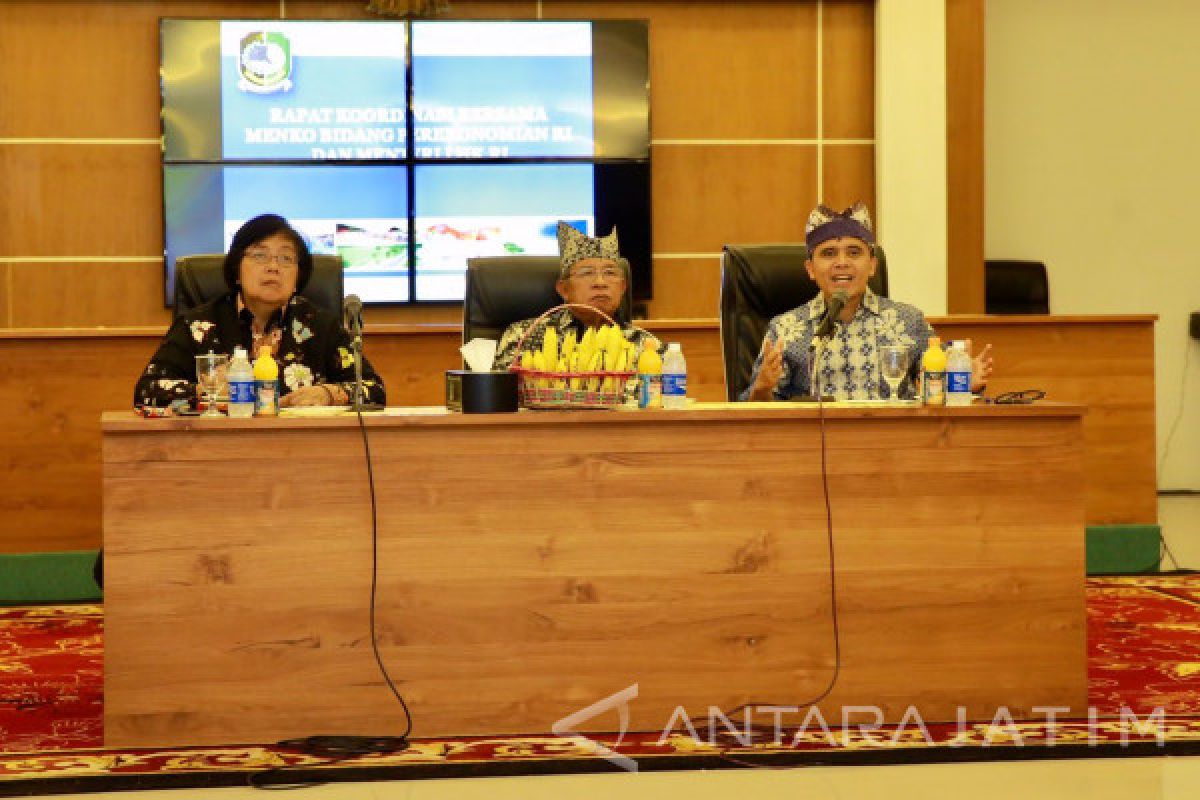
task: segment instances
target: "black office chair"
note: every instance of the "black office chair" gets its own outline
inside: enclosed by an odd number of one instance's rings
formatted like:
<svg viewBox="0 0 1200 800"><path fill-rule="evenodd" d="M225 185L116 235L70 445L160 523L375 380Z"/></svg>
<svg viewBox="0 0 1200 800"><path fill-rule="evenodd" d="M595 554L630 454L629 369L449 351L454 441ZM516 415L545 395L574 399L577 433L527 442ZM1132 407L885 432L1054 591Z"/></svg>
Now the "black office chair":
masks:
<svg viewBox="0 0 1200 800"><path fill-rule="evenodd" d="M202 254L182 256L175 261L174 316L178 317L228 291L222 271L224 254ZM344 290L343 264L339 255L313 255L313 273L301 295L318 306L340 316Z"/></svg>
<svg viewBox="0 0 1200 800"><path fill-rule="evenodd" d="M484 338L499 341L505 329L512 323L538 316L547 310L564 302L555 289L561 264L557 256L509 256L468 258L463 317L463 341L467 342L474 338ZM617 312L618 322L629 322L632 299L629 263L621 258L619 262L627 275L625 295Z"/></svg>
<svg viewBox="0 0 1200 800"><path fill-rule="evenodd" d="M1047 269L1043 262L1008 260L985 260L985 311L989 314L1049 314Z"/></svg>
<svg viewBox="0 0 1200 800"><path fill-rule="evenodd" d="M806 303L816 296L818 288L808 275L804 265L808 253L804 244L725 245L722 257L720 320L723 358L728 401L734 401L748 385L768 324L772 318ZM886 257L882 249L876 246L878 269L868 285L877 295L888 296Z"/></svg>

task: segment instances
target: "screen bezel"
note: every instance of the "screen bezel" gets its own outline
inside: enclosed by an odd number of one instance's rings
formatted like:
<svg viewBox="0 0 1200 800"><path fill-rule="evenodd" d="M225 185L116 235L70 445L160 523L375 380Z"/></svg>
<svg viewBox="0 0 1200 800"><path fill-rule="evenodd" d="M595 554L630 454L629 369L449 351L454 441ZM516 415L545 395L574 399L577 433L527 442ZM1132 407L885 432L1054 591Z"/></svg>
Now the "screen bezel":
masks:
<svg viewBox="0 0 1200 800"><path fill-rule="evenodd" d="M274 23L278 22L365 23L361 20L287 20L160 18L160 94L163 141L163 183L164 305L173 306L174 258L181 254L168 238L168 166L193 165L227 166L391 165L408 167L409 287L406 301L365 301L377 306L460 305L463 300L422 300L416 293L415 219L421 212L416 206L413 182L417 167L458 164L533 164L580 163L592 165L595 171L593 208L598 233L618 227L622 253L631 263L634 299L644 301L652 297L651 186L649 103L649 23L645 20L540 20L536 22L591 22L593 41L593 111L595 151L591 157L527 157L492 159L417 158L413 156L412 27L408 21L366 21L370 24L404 25L406 48L406 158L363 161L334 159L223 159L221 151L221 96L220 25L227 21ZM168 101L168 88L175 101L183 97L217 122L205 130L203 125L190 124L176 112L182 105ZM197 63L210 65L208 71L197 69ZM435 24L452 25L459 21L439 21Z"/></svg>

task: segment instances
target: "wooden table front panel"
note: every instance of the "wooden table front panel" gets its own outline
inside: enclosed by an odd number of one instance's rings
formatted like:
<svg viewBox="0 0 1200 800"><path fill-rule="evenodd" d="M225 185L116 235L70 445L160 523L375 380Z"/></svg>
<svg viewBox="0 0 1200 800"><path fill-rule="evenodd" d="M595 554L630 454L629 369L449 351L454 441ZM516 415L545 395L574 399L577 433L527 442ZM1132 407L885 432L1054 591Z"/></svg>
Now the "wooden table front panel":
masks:
<svg viewBox="0 0 1200 800"><path fill-rule="evenodd" d="M556 720L635 683L631 729L661 730L679 705L694 717L745 703L799 705L820 694L833 675L835 652L818 424L809 411L755 411L380 418L369 425L378 510L378 629L382 657L414 713L414 736L547 732ZM264 742L315 733L398 734L404 722L370 655L368 608L372 557L370 505L360 431L349 420L128 422L113 414L105 422L106 745L121 746ZM914 703L925 720L953 719L958 706L989 720L1001 704L1018 716L1038 705L1084 706L1083 525L1078 411L970 410L966 412L832 412L826 424L842 667L822 712L833 721L845 705L878 705L894 720ZM617 715L606 713L581 726L586 730L614 730Z"/></svg>

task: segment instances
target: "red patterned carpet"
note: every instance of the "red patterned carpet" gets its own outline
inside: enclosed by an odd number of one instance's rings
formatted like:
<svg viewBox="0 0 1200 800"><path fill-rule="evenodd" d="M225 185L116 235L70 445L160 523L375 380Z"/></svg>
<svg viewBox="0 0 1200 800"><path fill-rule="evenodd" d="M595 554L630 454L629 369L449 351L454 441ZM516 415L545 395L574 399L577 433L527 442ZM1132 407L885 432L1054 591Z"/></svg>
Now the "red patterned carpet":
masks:
<svg viewBox="0 0 1200 800"><path fill-rule="evenodd" d="M102 606L76 605L0 609L0 750L9 752L94 747L102 744L103 646Z"/></svg>
<svg viewBox="0 0 1200 800"><path fill-rule="evenodd" d="M959 757L998 757L1015 745L1056 745L1058 750L1119 744L1154 748L1164 742L1191 747L1200 742L1200 576L1088 579L1089 700L1101 721L1074 720L1048 727L1043 721L892 726L846 733L819 729L785 730L781 740L740 741L728 733L718 737L650 734L628 734L618 746L620 753L636 759L640 769L792 763L798 755L815 756L818 763L871 763L844 758L883 755L894 762L897 751L909 753L907 760L955 760ZM120 752L102 750L102 607L90 605L0 609L0 793L129 788L134 786L221 785L244 782L248 773L271 767L285 769L289 778L309 777L333 761L273 747L238 746ZM563 772L613 768L598 762L594 745L586 741L542 736L531 737L419 740L401 754L363 756L335 761L343 779L360 779L532 772L535 764L556 765L540 771ZM1159 707L1166 713L1150 724L1150 715ZM614 745L613 736L596 736L598 740ZM114 783L118 776L143 782ZM1120 719L1123 707L1136 716Z"/></svg>
<svg viewBox="0 0 1200 800"><path fill-rule="evenodd" d="M1117 712L1123 704L1140 714L1161 706L1168 714L1200 716L1200 576L1178 577L1098 578L1088 580L1089 703L1103 712Z"/></svg>

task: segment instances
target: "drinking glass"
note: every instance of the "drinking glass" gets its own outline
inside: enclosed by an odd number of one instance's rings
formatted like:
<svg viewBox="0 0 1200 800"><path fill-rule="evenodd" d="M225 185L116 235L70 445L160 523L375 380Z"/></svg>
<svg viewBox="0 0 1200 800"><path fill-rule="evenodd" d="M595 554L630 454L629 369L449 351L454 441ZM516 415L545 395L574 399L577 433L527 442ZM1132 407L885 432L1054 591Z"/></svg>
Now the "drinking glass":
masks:
<svg viewBox="0 0 1200 800"><path fill-rule="evenodd" d="M880 363L881 375L890 388L890 399L895 402L901 402L898 393L899 387L908 371L909 363L909 352L906 347L893 345L880 348Z"/></svg>
<svg viewBox="0 0 1200 800"><path fill-rule="evenodd" d="M222 416L217 407L218 399L224 381L228 363L228 355L211 353L196 355L196 372L199 385L207 403L207 409L202 416L211 417Z"/></svg>

